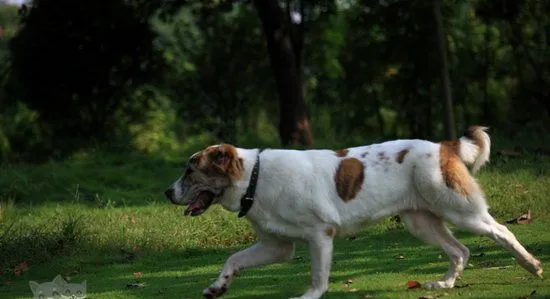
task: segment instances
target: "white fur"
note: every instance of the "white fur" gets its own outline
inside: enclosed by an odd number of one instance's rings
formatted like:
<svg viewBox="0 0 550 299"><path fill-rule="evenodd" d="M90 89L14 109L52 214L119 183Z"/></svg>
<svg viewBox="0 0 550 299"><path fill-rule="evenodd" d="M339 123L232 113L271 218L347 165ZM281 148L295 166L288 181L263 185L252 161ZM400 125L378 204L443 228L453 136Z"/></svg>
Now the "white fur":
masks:
<svg viewBox="0 0 550 299"><path fill-rule="evenodd" d="M261 163L254 204L246 216L259 237L259 242L250 248L234 254L226 262L217 280L208 288L204 290L204 295L214 297L229 286L232 277L240 269L288 260L293 256L295 240L304 240L308 244L312 260L311 267L311 286L299 299L318 299L327 291L333 248L333 238L325 232L333 227L339 236L357 232L362 226L396 214L400 215L412 233L428 243L440 246L449 256L451 263L448 273L438 280L424 285L429 288L451 288L467 263L469 255L468 249L455 239L444 223L443 219L450 221L460 228L493 238L497 243L512 251L520 264L533 274L542 275L541 263L527 252L506 227L499 224L488 213L484 197L479 188L465 198L447 187L442 176L439 153L441 144L422 140L396 140L377 144L350 148L346 157L338 157L333 150L295 150L267 149L259 155ZM364 181L355 199L345 202L338 196L335 185L335 173L341 161L352 156L358 159L365 165ZM237 148L238 154L245 164L242 178L225 191L224 196L217 202L228 210L238 212L240 208L240 199L249 183L250 174L258 153L258 149L247 149ZM460 154L462 159L478 168L489 159L490 137L483 131L481 148L464 136L460 140ZM400 164L396 158L399 152L405 149L409 150ZM177 189L181 184L174 184L176 194L182 194ZM381 152L388 159L380 159Z"/></svg>
<svg viewBox="0 0 550 299"><path fill-rule="evenodd" d="M472 172L475 173L487 162L489 161L490 149L491 143L489 135L486 133L487 127L478 127L478 129L473 131L473 136L477 139L481 146L479 148L474 142L474 141L466 137L460 137L460 155L465 164L472 165Z"/></svg>

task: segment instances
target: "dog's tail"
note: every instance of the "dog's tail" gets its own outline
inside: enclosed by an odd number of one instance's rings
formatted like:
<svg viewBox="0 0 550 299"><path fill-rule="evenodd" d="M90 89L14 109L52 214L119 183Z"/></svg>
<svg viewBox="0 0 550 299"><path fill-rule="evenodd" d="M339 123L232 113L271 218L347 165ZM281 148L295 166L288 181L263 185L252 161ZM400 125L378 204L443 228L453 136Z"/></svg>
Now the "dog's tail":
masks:
<svg viewBox="0 0 550 299"><path fill-rule="evenodd" d="M489 135L485 132L489 127L477 126L470 126L463 136L459 138L460 144L460 151L459 149L460 156L463 162L468 165L472 165L472 173L477 172L485 163L489 161L491 141Z"/></svg>

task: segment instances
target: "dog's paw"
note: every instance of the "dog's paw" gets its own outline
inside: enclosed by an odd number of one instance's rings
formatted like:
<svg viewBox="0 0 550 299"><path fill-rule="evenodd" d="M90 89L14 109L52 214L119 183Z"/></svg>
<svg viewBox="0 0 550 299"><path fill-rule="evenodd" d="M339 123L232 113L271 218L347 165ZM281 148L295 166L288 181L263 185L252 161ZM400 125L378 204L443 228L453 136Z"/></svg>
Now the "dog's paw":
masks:
<svg viewBox="0 0 550 299"><path fill-rule="evenodd" d="M209 299L213 299L217 298L221 296L227 291L228 287L225 285L224 285L220 287L210 287L206 289L203 291L203 295L204 297Z"/></svg>
<svg viewBox="0 0 550 299"><path fill-rule="evenodd" d="M540 278L542 279L544 278L543 274L543 270L542 265L540 261L537 261L535 274Z"/></svg>

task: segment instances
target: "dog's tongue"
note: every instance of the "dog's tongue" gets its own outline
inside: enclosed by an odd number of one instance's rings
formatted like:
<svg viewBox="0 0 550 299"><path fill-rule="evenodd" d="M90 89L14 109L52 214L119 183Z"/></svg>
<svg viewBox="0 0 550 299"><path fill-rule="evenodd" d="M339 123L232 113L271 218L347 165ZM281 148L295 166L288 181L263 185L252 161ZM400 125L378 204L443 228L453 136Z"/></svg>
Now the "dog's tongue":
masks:
<svg viewBox="0 0 550 299"><path fill-rule="evenodd" d="M196 199L188 205L187 209L185 210L184 215L198 216L199 215L203 213L209 207L212 202L214 195L210 192L206 191L204 192L200 192Z"/></svg>

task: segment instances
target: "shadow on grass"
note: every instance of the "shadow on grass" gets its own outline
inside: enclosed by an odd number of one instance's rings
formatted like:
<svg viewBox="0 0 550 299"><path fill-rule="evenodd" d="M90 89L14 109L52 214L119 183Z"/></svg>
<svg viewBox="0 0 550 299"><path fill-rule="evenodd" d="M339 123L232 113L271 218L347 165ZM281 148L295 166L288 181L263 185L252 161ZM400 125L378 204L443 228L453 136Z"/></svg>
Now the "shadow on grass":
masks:
<svg viewBox="0 0 550 299"><path fill-rule="evenodd" d="M72 280L77 282L87 279L89 298L201 298L200 294L217 276L229 255L245 247L235 247L222 249L208 249L192 248L177 252L146 252L132 260L118 250L90 248L89 252L67 257L59 257L50 263L38 267L14 288L0 287L0 295L28 295L27 280L47 281L60 274L78 270ZM367 295L373 298L418 298L424 291L406 290L405 283L409 280L427 281L438 278L447 271L448 259L440 249L425 245L401 228L380 233L368 232L361 234L354 240L340 239L336 240L330 283L330 292L322 298L362 298ZM297 243L296 258L289 262L244 270L234 281L224 298L288 298L300 295L308 288L310 260L308 251L303 243ZM500 280L500 272L487 272L482 281L468 277L470 272L497 267L506 267L504 271L517 271L518 267L510 253L483 238L460 232L455 233L472 251L470 262L474 266L466 269L463 281L457 284L479 289L508 286L512 288L525 282L520 281ZM546 240L526 245L543 263L550 262L550 242ZM125 286L136 281L132 273L140 271L143 275L141 280L147 284L145 288L131 289ZM457 295L469 288L457 288L446 292ZM346 287L345 282L352 279L354 283ZM529 277L528 273L522 270L520 276ZM357 285L358 291L352 291Z"/></svg>

